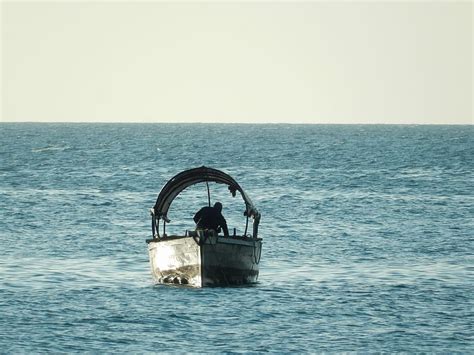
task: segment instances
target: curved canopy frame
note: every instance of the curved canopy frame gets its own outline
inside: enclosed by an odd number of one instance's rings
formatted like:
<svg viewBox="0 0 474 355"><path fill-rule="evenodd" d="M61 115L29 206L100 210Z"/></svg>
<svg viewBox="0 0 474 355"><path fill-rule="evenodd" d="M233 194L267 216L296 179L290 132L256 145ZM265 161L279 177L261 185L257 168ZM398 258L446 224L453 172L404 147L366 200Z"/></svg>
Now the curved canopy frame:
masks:
<svg viewBox="0 0 474 355"><path fill-rule="evenodd" d="M234 197L237 190L241 194L246 206L245 216L254 218L254 236L256 239L258 225L260 218L260 214L250 199L237 182L229 175L219 170L204 166L184 171L171 178L164 186L159 194L153 210L154 216L157 220L161 219L165 222L169 222L167 214L171 204L176 197L185 189L195 184L203 182L212 182L227 184L230 191Z"/></svg>

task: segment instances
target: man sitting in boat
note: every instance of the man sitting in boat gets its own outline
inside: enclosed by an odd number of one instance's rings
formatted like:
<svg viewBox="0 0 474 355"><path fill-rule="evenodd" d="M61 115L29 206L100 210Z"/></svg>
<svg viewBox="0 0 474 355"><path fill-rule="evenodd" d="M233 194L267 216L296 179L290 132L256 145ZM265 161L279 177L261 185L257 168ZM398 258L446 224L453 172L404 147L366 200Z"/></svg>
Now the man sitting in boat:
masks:
<svg viewBox="0 0 474 355"><path fill-rule="evenodd" d="M196 229L204 229L213 230L218 234L222 227L225 236L229 236L227 224L225 219L222 214L222 205L220 202L216 202L213 207L203 207L197 212L193 218L196 224Z"/></svg>

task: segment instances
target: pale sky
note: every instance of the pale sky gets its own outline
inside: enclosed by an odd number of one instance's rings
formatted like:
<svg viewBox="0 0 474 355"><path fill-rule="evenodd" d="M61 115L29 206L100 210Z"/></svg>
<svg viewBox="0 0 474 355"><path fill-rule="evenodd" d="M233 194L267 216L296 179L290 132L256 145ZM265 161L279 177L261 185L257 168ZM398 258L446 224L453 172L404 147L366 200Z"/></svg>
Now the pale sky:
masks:
<svg viewBox="0 0 474 355"><path fill-rule="evenodd" d="M381 123L452 124L473 124L473 1L376 1L237 2L91 1L2 1L1 6L1 121L131 122Z"/></svg>

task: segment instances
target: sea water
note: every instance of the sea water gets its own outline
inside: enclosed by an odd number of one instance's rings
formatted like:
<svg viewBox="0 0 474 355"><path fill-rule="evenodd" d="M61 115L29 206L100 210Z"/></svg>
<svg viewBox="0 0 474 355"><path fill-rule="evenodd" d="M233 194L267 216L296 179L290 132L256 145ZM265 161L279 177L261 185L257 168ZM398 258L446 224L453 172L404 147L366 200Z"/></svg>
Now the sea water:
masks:
<svg viewBox="0 0 474 355"><path fill-rule="evenodd" d="M2 123L0 133L0 353L75 352L189 352L210 353L233 352L340 352L344 351L423 352L474 352L473 334L474 159L474 126L318 125L148 124L24 124ZM259 282L253 286L197 289L153 284L145 240L151 237L150 211L162 186L179 171L203 165L219 169L235 177L262 213L259 235L263 240ZM181 234L193 228L192 215L208 202L206 187L197 185L177 197L170 210L169 233ZM239 196L233 199L221 185L210 184L212 202L222 200L230 230L242 234L245 228L244 205Z"/></svg>

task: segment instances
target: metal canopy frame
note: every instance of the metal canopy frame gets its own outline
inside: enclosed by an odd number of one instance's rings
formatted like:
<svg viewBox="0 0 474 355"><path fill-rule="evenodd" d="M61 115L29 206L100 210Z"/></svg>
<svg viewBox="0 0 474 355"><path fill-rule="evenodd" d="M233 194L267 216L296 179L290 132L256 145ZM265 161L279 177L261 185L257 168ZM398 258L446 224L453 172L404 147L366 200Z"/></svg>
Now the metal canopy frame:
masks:
<svg viewBox="0 0 474 355"><path fill-rule="evenodd" d="M237 182L229 175L219 170L203 166L184 171L176 175L165 184L158 196L152 212L153 218L153 238L159 237L158 228L160 218L166 223L170 221L167 216L170 207L174 199L184 190L190 186L204 182L211 182L222 183L228 185L229 190L235 198L236 190L241 194L246 206L245 216L253 218L253 237L257 239L258 226L260 219L260 214L248 196Z"/></svg>

